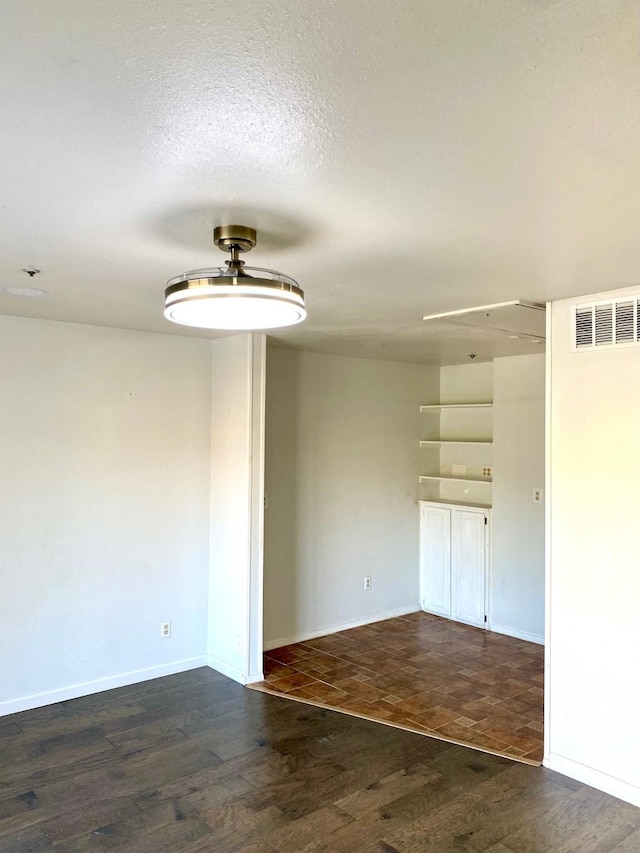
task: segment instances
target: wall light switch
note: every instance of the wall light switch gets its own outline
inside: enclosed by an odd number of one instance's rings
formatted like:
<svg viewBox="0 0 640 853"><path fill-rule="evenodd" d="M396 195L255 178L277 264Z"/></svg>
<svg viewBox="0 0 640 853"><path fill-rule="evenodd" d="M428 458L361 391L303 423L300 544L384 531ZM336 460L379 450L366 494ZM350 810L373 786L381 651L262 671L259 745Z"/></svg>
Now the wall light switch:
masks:
<svg viewBox="0 0 640 853"><path fill-rule="evenodd" d="M538 504L543 502L543 488L533 488L533 502Z"/></svg>
<svg viewBox="0 0 640 853"><path fill-rule="evenodd" d="M466 474L466 465L462 464L452 463L452 476L459 476L464 477Z"/></svg>

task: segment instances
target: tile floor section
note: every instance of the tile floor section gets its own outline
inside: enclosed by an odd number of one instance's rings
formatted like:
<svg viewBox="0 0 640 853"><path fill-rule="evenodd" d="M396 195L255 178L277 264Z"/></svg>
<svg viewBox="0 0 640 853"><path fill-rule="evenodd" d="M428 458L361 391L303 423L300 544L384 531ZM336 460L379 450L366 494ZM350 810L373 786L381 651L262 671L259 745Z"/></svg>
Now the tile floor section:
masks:
<svg viewBox="0 0 640 853"><path fill-rule="evenodd" d="M415 613L268 651L264 660L265 681L253 687L420 732L538 764L543 754L543 647L423 613Z"/></svg>

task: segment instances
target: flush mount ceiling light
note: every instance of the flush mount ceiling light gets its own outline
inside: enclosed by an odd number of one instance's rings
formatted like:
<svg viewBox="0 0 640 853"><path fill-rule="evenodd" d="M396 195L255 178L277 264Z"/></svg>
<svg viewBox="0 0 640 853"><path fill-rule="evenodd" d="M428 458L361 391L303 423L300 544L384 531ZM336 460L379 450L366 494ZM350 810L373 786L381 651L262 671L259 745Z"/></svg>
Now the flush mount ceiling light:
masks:
<svg viewBox="0 0 640 853"><path fill-rule="evenodd" d="M5 292L13 296L32 298L37 298L47 296L48 292L42 289L27 287L10 287L5 289Z"/></svg>
<svg viewBox="0 0 640 853"><path fill-rule="evenodd" d="M13 296L33 298L48 296L48 291L38 288L18 285L10 287L4 289L4 292ZM34 267L29 267L22 270L25 273L31 278L40 273L40 270Z"/></svg>
<svg viewBox="0 0 640 853"><path fill-rule="evenodd" d="M214 242L222 251L229 251L231 256L225 267L202 269L185 273L169 280L165 292L165 317L173 322L194 327L223 330L242 330L271 329L297 324L305 319L304 293L294 280L285 275L271 270L247 267L239 257L240 253L251 250L256 245L256 230L245 226L231 225L215 227Z"/></svg>

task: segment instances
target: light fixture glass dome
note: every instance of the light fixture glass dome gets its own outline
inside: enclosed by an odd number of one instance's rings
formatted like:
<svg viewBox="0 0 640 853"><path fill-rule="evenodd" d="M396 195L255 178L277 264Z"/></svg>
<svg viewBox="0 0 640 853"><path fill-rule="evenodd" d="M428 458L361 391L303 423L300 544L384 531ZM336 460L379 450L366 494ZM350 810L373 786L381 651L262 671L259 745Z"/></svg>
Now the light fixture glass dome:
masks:
<svg viewBox="0 0 640 853"><path fill-rule="evenodd" d="M239 259L239 252L247 251L255 245L255 231L242 226L221 226L214 231L214 240L219 247L231 251L231 258L226 267L199 269L169 279L165 292L165 317L173 322L194 327L223 330L253 330L286 327L303 321L306 317L303 291L292 278L272 270L246 267Z"/></svg>

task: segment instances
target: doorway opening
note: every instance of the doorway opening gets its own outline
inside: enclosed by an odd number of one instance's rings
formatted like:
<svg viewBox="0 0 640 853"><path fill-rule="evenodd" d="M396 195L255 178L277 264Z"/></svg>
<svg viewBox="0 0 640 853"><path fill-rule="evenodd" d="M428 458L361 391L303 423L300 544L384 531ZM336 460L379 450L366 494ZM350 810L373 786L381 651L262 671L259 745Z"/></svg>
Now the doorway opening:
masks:
<svg viewBox="0 0 640 853"><path fill-rule="evenodd" d="M544 511L541 500L544 484L544 354L503 356L487 361L444 366L405 364L269 348L267 359L264 616L265 628L265 680L258 688L537 764L543 757Z"/></svg>

